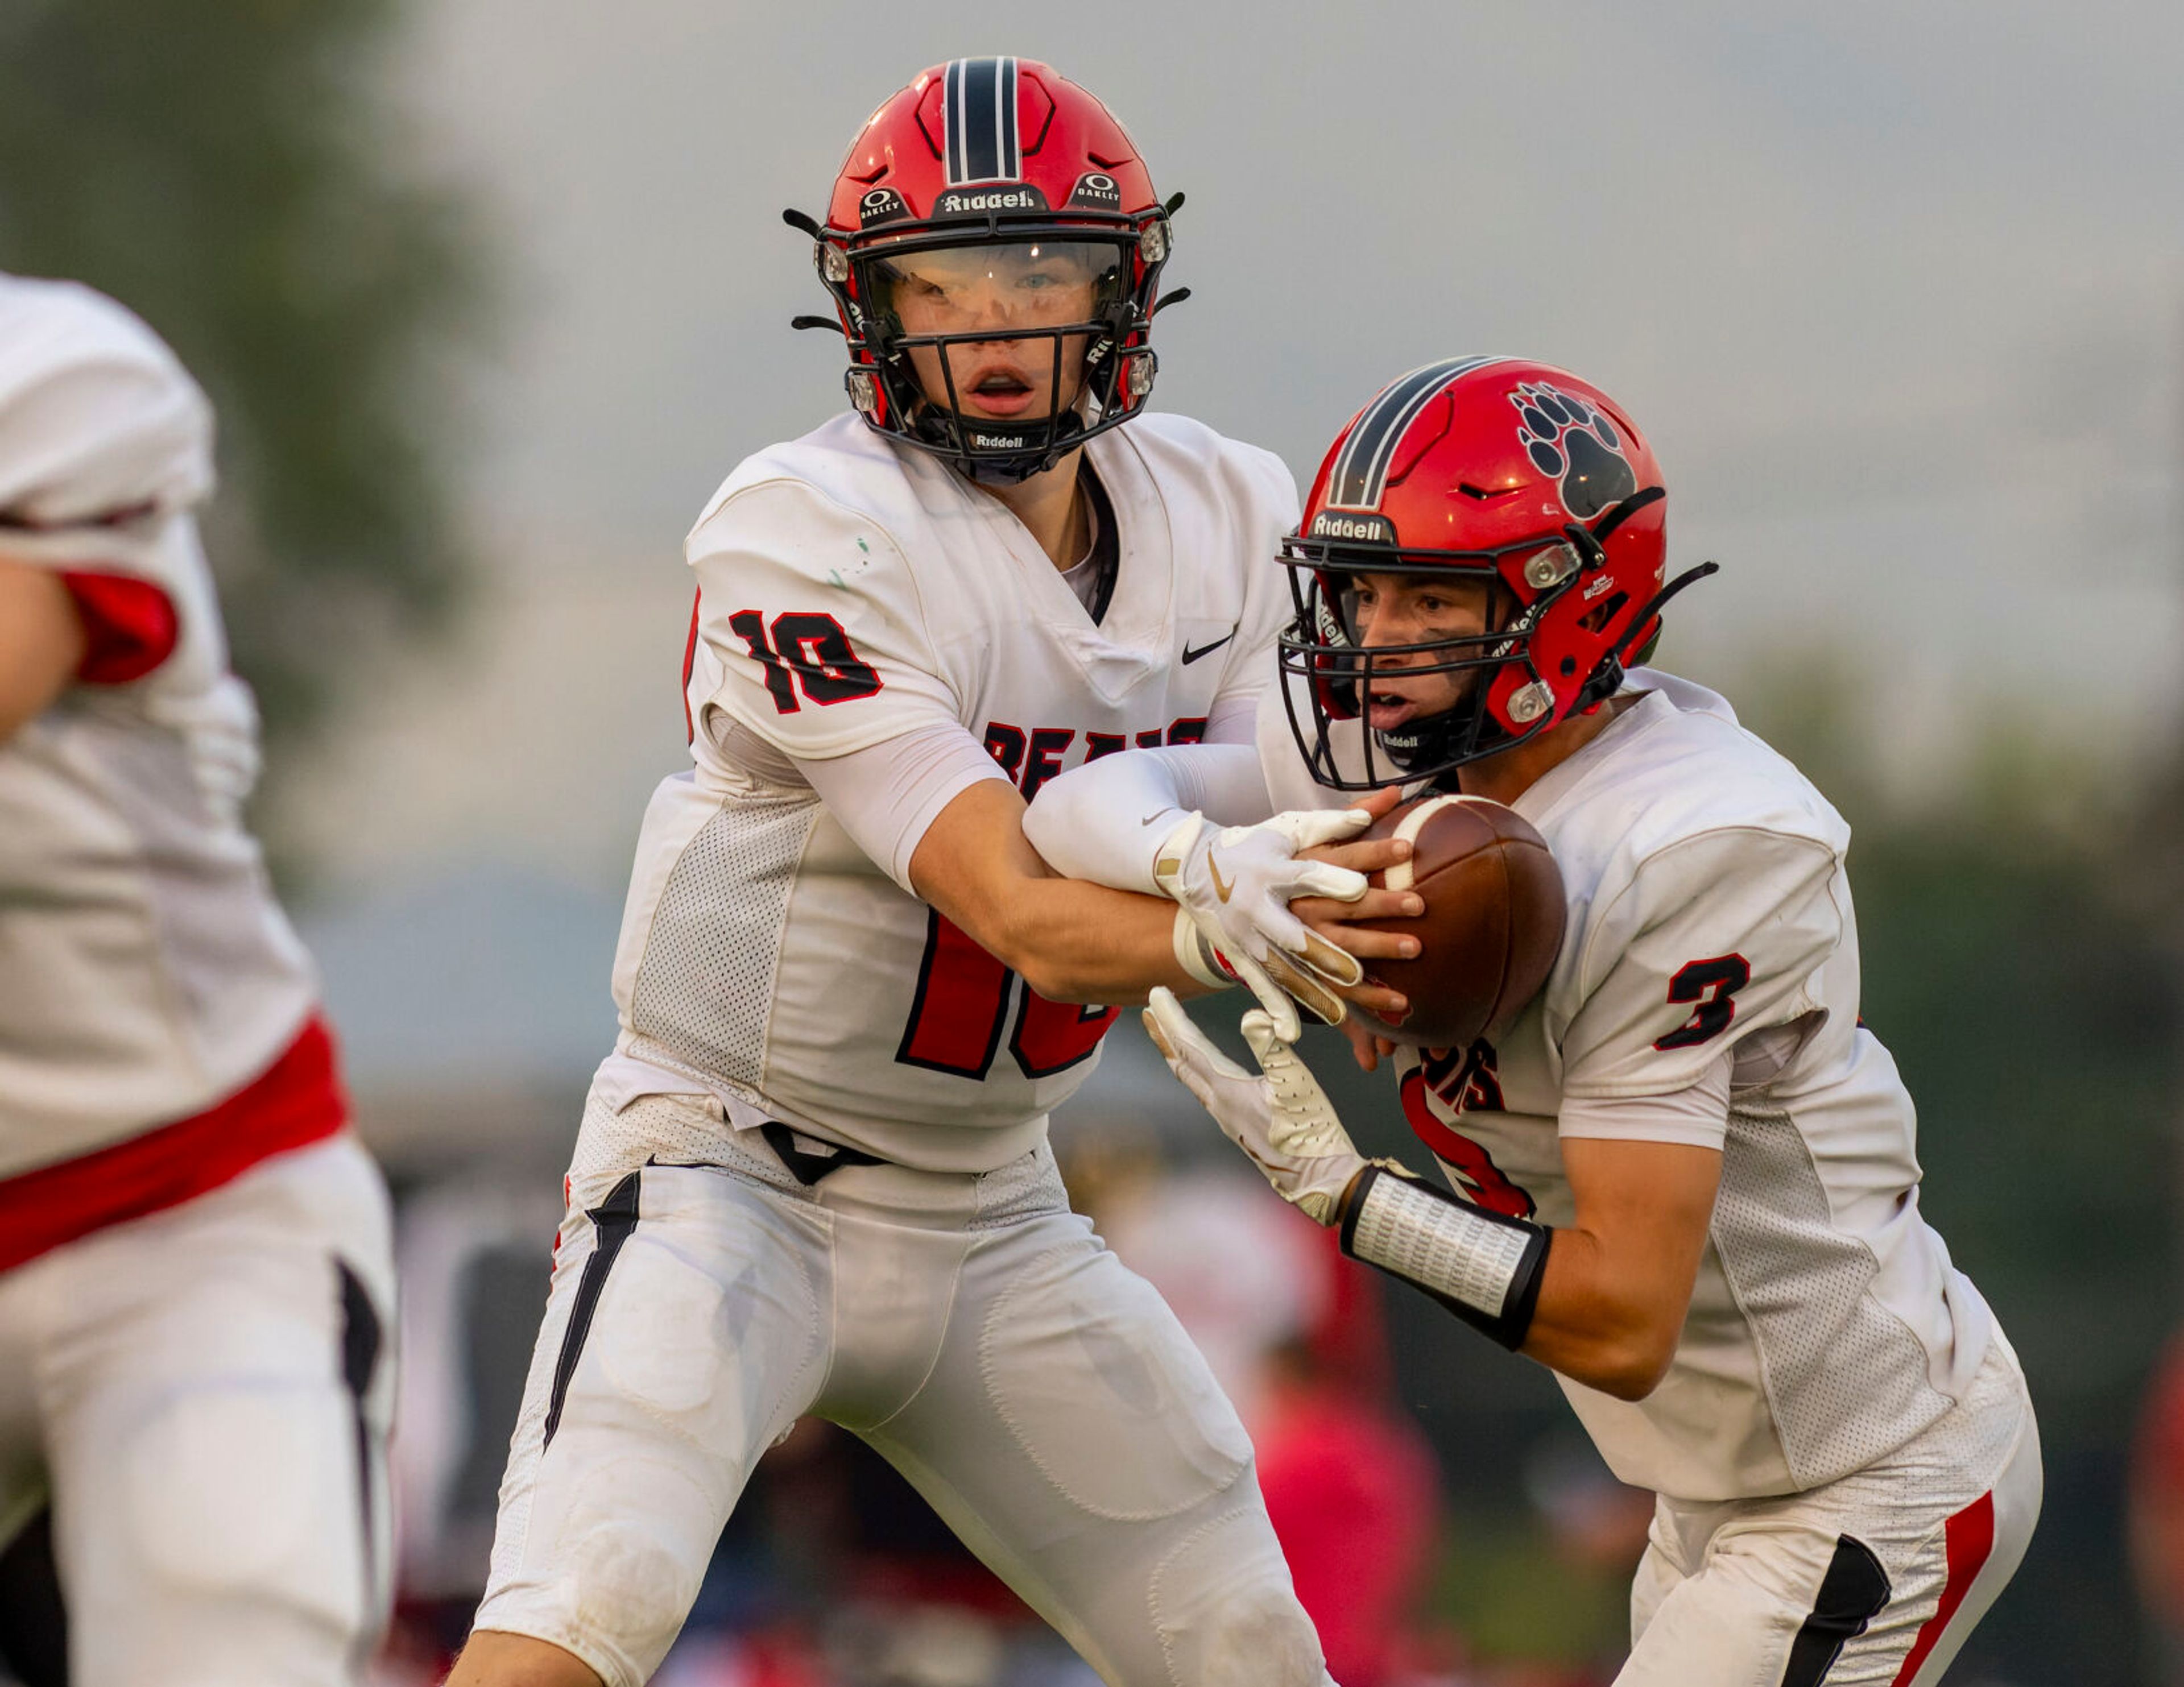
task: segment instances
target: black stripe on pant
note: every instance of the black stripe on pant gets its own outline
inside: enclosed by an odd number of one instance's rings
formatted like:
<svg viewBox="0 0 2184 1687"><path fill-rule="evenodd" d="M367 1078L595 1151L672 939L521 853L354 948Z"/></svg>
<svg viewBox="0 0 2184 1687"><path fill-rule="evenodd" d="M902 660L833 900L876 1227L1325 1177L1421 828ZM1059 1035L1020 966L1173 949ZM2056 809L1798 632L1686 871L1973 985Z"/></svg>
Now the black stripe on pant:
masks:
<svg viewBox="0 0 2184 1687"><path fill-rule="evenodd" d="M599 1206L586 1211L597 1233L593 1252L584 1266L556 1366L541 1449L549 1445L559 1427L566 1397L598 1303L616 1258L638 1222L641 1172L632 1171L617 1183Z"/></svg>
<svg viewBox="0 0 2184 1687"><path fill-rule="evenodd" d="M1864 1632L1869 1623L1887 1604L1892 1592L1885 1570L1869 1548L1852 1536L1841 1535L1812 1609L1793 1643L1780 1687L1819 1687L1847 1642Z"/></svg>
<svg viewBox="0 0 2184 1687"><path fill-rule="evenodd" d="M66 1612L53 1549L51 1508L47 1506L25 1523L12 1539L0 1544L0 1673L20 1681L26 1687L68 1687Z"/></svg>
<svg viewBox="0 0 2184 1687"><path fill-rule="evenodd" d="M342 1316L340 1356L343 1384L351 1399L359 1496L364 1584L364 1619L356 1643L361 1652L368 1652L378 1640L382 1590L378 1586L379 1525L375 1502L376 1472L367 1399L386 1343L382 1322L360 1278L345 1261L335 1258Z"/></svg>

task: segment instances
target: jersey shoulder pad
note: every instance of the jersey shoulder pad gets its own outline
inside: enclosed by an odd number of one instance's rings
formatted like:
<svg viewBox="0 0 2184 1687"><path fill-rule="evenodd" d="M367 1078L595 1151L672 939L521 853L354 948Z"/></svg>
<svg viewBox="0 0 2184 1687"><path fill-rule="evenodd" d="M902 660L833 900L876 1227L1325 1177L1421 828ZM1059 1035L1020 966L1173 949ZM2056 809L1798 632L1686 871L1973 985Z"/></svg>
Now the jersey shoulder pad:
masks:
<svg viewBox="0 0 2184 1687"><path fill-rule="evenodd" d="M722 720L741 725L791 758L821 759L848 753L922 726L958 718L955 696L933 646L917 582L893 534L864 513L840 504L809 481L778 475L737 486L716 504L690 535L686 554L699 584L698 641L693 649L689 699L693 716L713 738Z"/></svg>
<svg viewBox="0 0 2184 1687"><path fill-rule="evenodd" d="M1647 859L1714 832L1763 834L1820 849L1840 860L1848 847L1849 828L1830 804L1791 763L1740 726L1728 712L1682 707L1666 692L1641 696L1635 707L1644 712L1630 731L1602 744L1600 760L1538 810L1519 803L1546 836L1568 877L1626 877Z"/></svg>
<svg viewBox="0 0 2184 1687"><path fill-rule="evenodd" d="M695 527L703 527L728 500L757 485L784 480L802 482L836 504L881 521L900 515L913 496L908 483L911 467L887 440L846 413L793 440L775 443L744 459L725 480L702 511Z"/></svg>
<svg viewBox="0 0 2184 1687"><path fill-rule="evenodd" d="M32 532L128 522L187 509L205 497L214 481L212 412L200 389L156 333L119 303L78 283L0 277L0 520Z"/></svg>

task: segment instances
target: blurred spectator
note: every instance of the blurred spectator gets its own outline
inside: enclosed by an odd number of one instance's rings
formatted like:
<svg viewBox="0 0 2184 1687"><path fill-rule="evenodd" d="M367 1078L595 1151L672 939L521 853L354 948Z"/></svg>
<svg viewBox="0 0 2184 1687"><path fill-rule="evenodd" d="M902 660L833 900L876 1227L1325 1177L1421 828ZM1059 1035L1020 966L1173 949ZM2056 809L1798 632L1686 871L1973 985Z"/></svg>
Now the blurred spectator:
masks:
<svg viewBox="0 0 2184 1687"><path fill-rule="evenodd" d="M2131 1561L2139 1597L2148 1618L2153 1658L2151 1679L2163 1687L2184 1684L2184 1334L2173 1338L2149 1384L2140 1413L2126 1489Z"/></svg>

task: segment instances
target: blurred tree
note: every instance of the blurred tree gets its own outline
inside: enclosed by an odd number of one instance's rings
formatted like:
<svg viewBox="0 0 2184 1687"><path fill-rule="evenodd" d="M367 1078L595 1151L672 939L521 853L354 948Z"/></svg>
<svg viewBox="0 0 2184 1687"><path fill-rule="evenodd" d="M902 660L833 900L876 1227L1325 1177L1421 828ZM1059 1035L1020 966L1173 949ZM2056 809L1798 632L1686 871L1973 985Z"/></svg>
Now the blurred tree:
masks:
<svg viewBox="0 0 2184 1687"><path fill-rule="evenodd" d="M399 0L14 0L0 10L0 269L79 278L112 293L152 322L204 384L219 410L225 487L208 526L238 667L257 688L272 738L294 741L318 721L335 690L389 634L416 631L445 617L462 576L445 465L448 354L473 320L474 273L456 203L412 170L376 72Z"/></svg>

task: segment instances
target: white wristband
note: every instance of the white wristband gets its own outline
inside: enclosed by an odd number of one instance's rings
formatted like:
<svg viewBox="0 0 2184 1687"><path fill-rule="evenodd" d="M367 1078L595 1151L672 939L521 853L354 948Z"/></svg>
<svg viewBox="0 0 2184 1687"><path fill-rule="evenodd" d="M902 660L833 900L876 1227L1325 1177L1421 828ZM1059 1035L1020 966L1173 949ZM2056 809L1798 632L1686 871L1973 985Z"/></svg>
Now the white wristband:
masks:
<svg viewBox="0 0 2184 1687"><path fill-rule="evenodd" d="M1195 981L1215 989L1227 988L1237 983L1237 974L1207 939L1188 910L1178 905L1171 933L1174 956L1185 972Z"/></svg>
<svg viewBox="0 0 2184 1687"><path fill-rule="evenodd" d="M1376 1164L1368 1166L1346 1201L1340 1239L1343 1251L1418 1286L1508 1349L1522 1346L1536 1306L1551 1236L1550 1229L1531 1221L1490 1213Z"/></svg>

